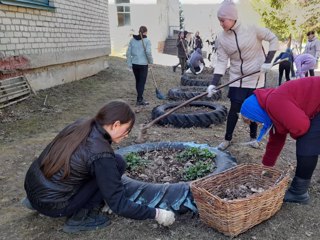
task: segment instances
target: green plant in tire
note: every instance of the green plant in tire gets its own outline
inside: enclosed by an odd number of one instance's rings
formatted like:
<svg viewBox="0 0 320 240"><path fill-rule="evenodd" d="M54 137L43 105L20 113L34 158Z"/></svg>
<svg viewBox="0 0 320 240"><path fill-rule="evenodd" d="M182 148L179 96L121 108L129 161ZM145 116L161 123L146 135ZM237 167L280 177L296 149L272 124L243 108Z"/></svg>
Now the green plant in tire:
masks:
<svg viewBox="0 0 320 240"><path fill-rule="evenodd" d="M191 160L192 160L195 162L200 160L213 159L215 156L215 154L211 152L207 149L205 149L194 147L189 147L191 148L187 148L177 155L177 159L180 161L185 162Z"/></svg>
<svg viewBox="0 0 320 240"><path fill-rule="evenodd" d="M127 163L128 170L135 170L145 166L147 163L147 161L141 157L138 153L132 152L134 153L130 153L125 156L125 159Z"/></svg>
<svg viewBox="0 0 320 240"><path fill-rule="evenodd" d="M184 169L183 174L183 179L186 181L194 180L205 176L213 171L213 164L209 162L205 162L199 161L200 162L196 162L194 165L187 167L189 168Z"/></svg>

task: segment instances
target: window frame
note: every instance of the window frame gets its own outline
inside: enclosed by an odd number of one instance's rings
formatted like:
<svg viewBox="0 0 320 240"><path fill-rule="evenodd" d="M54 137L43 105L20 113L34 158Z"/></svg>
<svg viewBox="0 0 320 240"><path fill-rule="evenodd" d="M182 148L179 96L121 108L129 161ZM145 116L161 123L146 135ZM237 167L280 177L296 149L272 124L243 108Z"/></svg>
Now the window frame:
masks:
<svg viewBox="0 0 320 240"><path fill-rule="evenodd" d="M122 3L118 3L117 0L115 2L117 15L117 19L118 27L132 26L131 25L131 13L130 0L126 3L120 2ZM120 24L119 17L121 14L123 19L123 24ZM118 7L122 7L123 9L123 11L121 12L119 12ZM129 16L129 20L127 23L126 20L126 15ZM129 9L127 12L126 9Z"/></svg>
<svg viewBox="0 0 320 240"><path fill-rule="evenodd" d="M50 5L50 0L45 0L41 1L41 0L36 1L30 0L0 0L0 3L5 5L9 5L13 6L31 8L47 10L53 10L56 8Z"/></svg>

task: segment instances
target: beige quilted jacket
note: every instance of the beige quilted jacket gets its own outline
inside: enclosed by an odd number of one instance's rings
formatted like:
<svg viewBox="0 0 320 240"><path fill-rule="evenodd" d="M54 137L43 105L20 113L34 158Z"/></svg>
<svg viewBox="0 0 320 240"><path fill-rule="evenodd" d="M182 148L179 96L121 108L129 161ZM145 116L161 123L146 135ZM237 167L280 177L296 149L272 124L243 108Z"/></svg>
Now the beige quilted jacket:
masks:
<svg viewBox="0 0 320 240"><path fill-rule="evenodd" d="M276 51L278 48L278 38L268 29L255 26L246 26L237 21L233 27L229 31L224 31L218 35L217 42L217 58L218 60L214 72L216 74L220 74L224 75L228 64L228 60L230 60L230 81L244 75L260 70L261 65L264 63L267 51ZM239 81L230 84L230 87L255 88L261 88L265 86L264 74L257 73L251 76L249 76ZM263 49L262 41L266 41L269 42L269 49Z"/></svg>

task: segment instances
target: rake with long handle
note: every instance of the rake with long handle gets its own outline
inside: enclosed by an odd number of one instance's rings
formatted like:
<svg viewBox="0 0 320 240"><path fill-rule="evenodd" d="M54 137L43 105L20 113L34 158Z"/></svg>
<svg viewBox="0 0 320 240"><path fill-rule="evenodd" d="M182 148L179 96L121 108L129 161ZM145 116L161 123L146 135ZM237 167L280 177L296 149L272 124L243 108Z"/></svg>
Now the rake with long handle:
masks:
<svg viewBox="0 0 320 240"><path fill-rule="evenodd" d="M164 114L156 118L152 121L147 124L140 124L140 131L136 140L137 143L141 143L145 141L144 139L145 139L144 135L147 133L147 129L154 125L156 123L160 120L166 117L177 110L198 99L207 95L208 93L206 92L204 92L188 100L173 108ZM231 84L244 78L260 72L260 70L247 74L243 75L237 78L226 83L215 88L215 90L218 90L230 85ZM286 61L289 59L284 59L279 61L278 61L275 63L273 63L273 67L274 66L284 61Z"/></svg>
<svg viewBox="0 0 320 240"><path fill-rule="evenodd" d="M162 93L161 92L158 88L154 75L152 67L150 66L149 68L151 73L153 82L155 87L156 93L156 97L161 100L166 99L165 95ZM150 64L150 61L148 57L145 45L143 40L143 36L141 32L140 31L140 35L142 42L142 43L146 57L149 64Z"/></svg>

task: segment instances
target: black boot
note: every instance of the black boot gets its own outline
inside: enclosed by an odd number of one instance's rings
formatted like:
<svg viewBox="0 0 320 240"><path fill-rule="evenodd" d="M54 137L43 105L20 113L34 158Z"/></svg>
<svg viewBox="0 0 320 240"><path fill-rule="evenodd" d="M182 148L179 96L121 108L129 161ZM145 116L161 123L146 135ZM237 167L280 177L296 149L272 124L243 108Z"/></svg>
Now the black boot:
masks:
<svg viewBox="0 0 320 240"><path fill-rule="evenodd" d="M173 70L173 72L177 72L176 71L177 66L172 66Z"/></svg>
<svg viewBox="0 0 320 240"><path fill-rule="evenodd" d="M69 233L75 233L81 231L87 231L94 230L108 226L111 222L109 218L103 215L97 210L95 209L91 210L85 209L81 209L76 213L71 216L66 222L63 227L63 231Z"/></svg>
<svg viewBox="0 0 320 240"><path fill-rule="evenodd" d="M284 197L284 202L291 202L295 203L308 204L310 198L308 193L308 189L311 181L311 179L303 179L299 177L295 176L292 181L291 184L290 188L287 191Z"/></svg>

